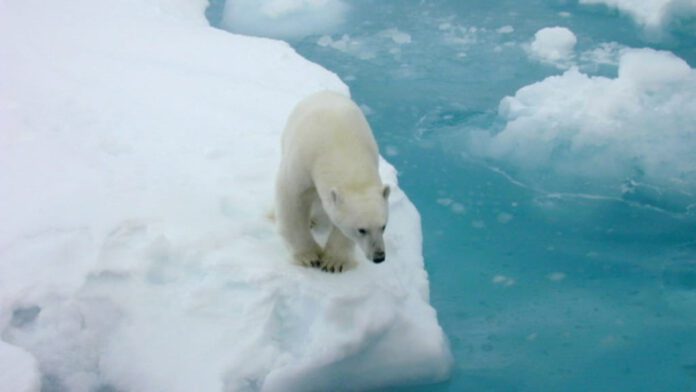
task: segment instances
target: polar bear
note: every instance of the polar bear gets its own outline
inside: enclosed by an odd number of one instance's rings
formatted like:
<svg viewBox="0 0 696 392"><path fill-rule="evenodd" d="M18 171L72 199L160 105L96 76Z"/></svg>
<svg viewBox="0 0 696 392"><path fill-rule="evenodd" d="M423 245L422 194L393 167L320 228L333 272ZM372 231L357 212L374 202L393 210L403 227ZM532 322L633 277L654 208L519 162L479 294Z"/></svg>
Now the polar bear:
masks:
<svg viewBox="0 0 696 392"><path fill-rule="evenodd" d="M282 138L282 156L276 182L276 216L280 232L291 249L295 263L306 266L317 267L329 272L339 272L354 266L353 250L356 243L367 258L375 263L381 263L386 257L383 235L388 219L388 198L391 188L382 184L378 171L378 147L367 121L359 108L350 98L334 92L324 91L310 96L299 103L289 117ZM318 204L331 223L328 239L322 250L311 232L311 209Z"/></svg>

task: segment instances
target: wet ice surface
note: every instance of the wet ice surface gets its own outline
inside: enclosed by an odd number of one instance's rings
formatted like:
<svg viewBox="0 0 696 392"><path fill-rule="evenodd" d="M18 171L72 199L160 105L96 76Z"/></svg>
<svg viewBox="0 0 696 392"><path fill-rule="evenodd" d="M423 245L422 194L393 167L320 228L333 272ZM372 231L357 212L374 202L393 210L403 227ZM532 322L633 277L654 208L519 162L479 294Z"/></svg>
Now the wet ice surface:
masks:
<svg viewBox="0 0 696 392"><path fill-rule="evenodd" d="M616 4L620 12L603 6L557 1L477 1L398 2L353 1L342 27L289 40L302 55L338 73L369 117L384 153L400 172L400 181L422 214L426 265L431 279L431 301L450 340L456 363L451 381L421 390L537 391L542 390L689 390L696 385L696 162L696 100L693 93L696 53L692 2L653 1L650 5L671 10L653 18L633 12L629 2L580 2ZM570 30L577 42L568 34L533 44L539 30L558 26ZM208 14L215 22L215 6Z"/></svg>

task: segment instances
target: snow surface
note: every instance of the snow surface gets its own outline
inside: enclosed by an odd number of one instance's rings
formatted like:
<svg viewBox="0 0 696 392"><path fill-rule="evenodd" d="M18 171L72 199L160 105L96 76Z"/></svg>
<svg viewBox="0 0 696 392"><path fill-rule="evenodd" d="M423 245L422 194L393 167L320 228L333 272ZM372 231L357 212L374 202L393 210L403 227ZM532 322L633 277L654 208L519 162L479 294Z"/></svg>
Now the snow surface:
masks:
<svg viewBox="0 0 696 392"><path fill-rule="evenodd" d="M577 42L575 34L570 30L564 27L557 27L551 27L543 28L537 31L531 44L529 50L531 55L542 62L549 63L564 68L567 63L574 57L574 48Z"/></svg>
<svg viewBox="0 0 696 392"><path fill-rule="evenodd" d="M292 39L301 38L308 35L326 33L333 31L343 24L349 7L346 3L340 0L237 0L225 2L222 20L222 27L232 32L269 37Z"/></svg>
<svg viewBox="0 0 696 392"><path fill-rule="evenodd" d="M677 20L696 16L696 0L580 0L580 4L585 4L589 5L602 4L612 8L617 9L621 12L629 15L635 22L649 30L663 29L669 24Z"/></svg>
<svg viewBox="0 0 696 392"><path fill-rule="evenodd" d="M272 184L279 151L279 134L291 109L302 97L324 88L347 93L347 87L334 75L300 57L286 43L231 34L209 27L203 15L207 2L202 0L90 1L0 0L0 201L0 339L0 383L15 390L70 390L178 391L251 390L273 391L363 389L395 384L441 380L448 375L451 360L446 340L428 301L428 277L423 267L419 213L397 186L395 170L383 160L380 173L393 188L390 219L386 237L389 259L383 264L362 263L356 270L334 275L293 265L268 215L272 207Z"/></svg>
<svg viewBox="0 0 696 392"><path fill-rule="evenodd" d="M672 53L647 49L622 49L617 78L590 76L581 72L575 67L558 76L552 76L518 90L514 96L504 98L500 103L499 114L506 122L502 131L490 137L486 134L477 134L472 151L483 151L489 156L510 161L523 168L535 170L550 167L558 173L597 179L621 179L639 177L661 185L696 190L696 164L693 158L696 142L696 71Z"/></svg>
<svg viewBox="0 0 696 392"><path fill-rule="evenodd" d="M38 367L35 358L30 354L21 348L8 344L0 339L0 369L3 369L0 373L0 386L3 391L24 392L36 391L40 388Z"/></svg>

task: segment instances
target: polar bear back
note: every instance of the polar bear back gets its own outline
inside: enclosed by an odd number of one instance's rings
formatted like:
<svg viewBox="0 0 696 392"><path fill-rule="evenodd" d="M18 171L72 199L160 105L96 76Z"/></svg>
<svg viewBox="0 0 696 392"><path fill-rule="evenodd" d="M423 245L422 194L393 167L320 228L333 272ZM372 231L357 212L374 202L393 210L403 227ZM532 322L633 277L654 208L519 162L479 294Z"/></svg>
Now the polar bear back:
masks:
<svg viewBox="0 0 696 392"><path fill-rule="evenodd" d="M282 142L284 167L297 175L303 172L315 186L320 187L321 178L329 176L333 185L355 186L381 183L378 176L378 147L368 123L359 107L349 97L333 92L325 91L310 96L298 104L288 120Z"/></svg>

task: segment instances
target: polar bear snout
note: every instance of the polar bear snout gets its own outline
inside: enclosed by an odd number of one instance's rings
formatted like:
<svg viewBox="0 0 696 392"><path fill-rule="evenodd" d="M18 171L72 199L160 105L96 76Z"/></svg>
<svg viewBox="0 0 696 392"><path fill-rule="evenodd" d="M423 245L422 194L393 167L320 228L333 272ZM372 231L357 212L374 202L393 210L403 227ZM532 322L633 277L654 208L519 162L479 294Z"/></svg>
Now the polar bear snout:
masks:
<svg viewBox="0 0 696 392"><path fill-rule="evenodd" d="M378 264L384 261L386 257L385 254L385 252L381 250L378 250L377 252L376 250L373 256L373 262Z"/></svg>
<svg viewBox="0 0 696 392"><path fill-rule="evenodd" d="M358 238L354 238L354 241L359 245L367 259L377 264L384 262L386 258L385 246L381 226L380 228L368 229L362 229L367 233L363 235L358 235Z"/></svg>

